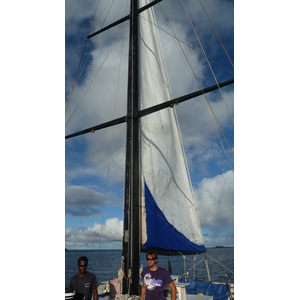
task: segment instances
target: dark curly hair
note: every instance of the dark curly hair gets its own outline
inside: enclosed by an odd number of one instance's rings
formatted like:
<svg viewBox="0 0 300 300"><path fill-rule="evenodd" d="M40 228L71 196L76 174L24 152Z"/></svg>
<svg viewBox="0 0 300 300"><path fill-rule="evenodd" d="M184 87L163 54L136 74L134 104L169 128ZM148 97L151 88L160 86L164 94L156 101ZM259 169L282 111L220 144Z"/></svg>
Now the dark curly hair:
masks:
<svg viewBox="0 0 300 300"><path fill-rule="evenodd" d="M86 261L87 266L88 264L88 258L85 256L81 256L80 258L79 256L78 263L79 266L80 261Z"/></svg>

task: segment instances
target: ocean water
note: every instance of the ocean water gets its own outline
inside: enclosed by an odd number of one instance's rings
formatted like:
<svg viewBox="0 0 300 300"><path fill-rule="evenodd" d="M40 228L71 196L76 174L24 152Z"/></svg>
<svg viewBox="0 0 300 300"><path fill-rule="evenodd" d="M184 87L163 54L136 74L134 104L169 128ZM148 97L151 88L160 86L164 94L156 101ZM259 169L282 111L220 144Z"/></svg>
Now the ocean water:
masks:
<svg viewBox="0 0 300 300"><path fill-rule="evenodd" d="M107 281L112 278L117 278L118 270L121 266L121 260L122 250L95 250L69 250L65 252L65 287L68 287L71 277L78 272L77 265L77 261L80 256L84 255L88 257L89 261L87 270L96 274L98 283ZM206 252L211 280L217 282L225 282L228 280L233 283L234 281L234 255L234 248L208 248ZM189 270L190 279L194 279L194 275L196 280L208 281L208 279L205 262L203 254L196 256L190 255L186 256L185 260L186 270ZM168 259L170 262L172 270L172 275L179 275L184 281L184 260L182 256L164 256L158 255L158 265L167 269L168 269ZM140 262L144 267L147 266L147 262L145 258L146 253L142 253L140 257ZM195 256L196 257L195 264L195 268L193 268Z"/></svg>

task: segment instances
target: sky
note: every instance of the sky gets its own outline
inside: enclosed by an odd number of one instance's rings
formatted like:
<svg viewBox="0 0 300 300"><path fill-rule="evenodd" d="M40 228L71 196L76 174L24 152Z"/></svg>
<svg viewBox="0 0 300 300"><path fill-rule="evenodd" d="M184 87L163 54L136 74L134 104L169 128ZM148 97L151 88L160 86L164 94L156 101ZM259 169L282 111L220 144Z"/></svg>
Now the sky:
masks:
<svg viewBox="0 0 300 300"><path fill-rule="evenodd" d="M234 234L235 266L235 296L250 300L254 296L249 292L249 282L265 282L255 288L262 298L279 298L278 289L265 289L267 285L272 285L280 279L281 285L292 286L298 284L298 278L294 273L299 267L297 242L299 223L299 210L297 204L299 197L299 180L298 171L300 167L298 140L299 113L297 108L299 57L300 50L296 30L299 26L298 12L294 2L254 1L250 5L236 0L234 5L235 117ZM64 264L65 252L65 196L66 192L65 181L65 79L68 75L65 69L65 33L69 30L65 25L65 13L70 16L70 29L84 29L77 26L68 9L68 2L57 0L50 3L38 1L25 2L21 1L6 2L1 10L0 27L3 43L1 69L1 114L0 123L2 144L0 148L1 166L1 211L0 226L2 242L1 254L4 259L1 264L7 278L17 278L21 270L27 275L18 281L18 289L26 292L35 277L35 294L42 294L44 299L53 299L53 294L63 293L65 282ZM7 281L3 296L8 298L15 289L15 280ZM55 283L50 293L45 293L45 282L53 282L54 277ZM294 297L294 289L285 289L285 297ZM79 18L85 10L79 10L72 0L74 10ZM120 199L116 195L115 204ZM193 183L198 185L201 180Z"/></svg>
<svg viewBox="0 0 300 300"><path fill-rule="evenodd" d="M125 127L124 124L80 137L66 140L65 199L65 223L66 249L120 249L122 236ZM180 105L176 109L179 121L204 238L204 242L207 247L213 247L217 245L234 246L234 175L206 113L201 99L197 98ZM92 49L85 71L81 74L83 83L77 85L66 114L66 134L103 123L126 114L126 99L127 83L126 79L128 48L128 21L116 28L93 39L95 47L90 40L86 47ZM174 98L199 89L185 66L176 49L176 45L168 30L165 15L179 39L196 48L199 52L189 49L188 54L195 68L200 83L203 88L216 84L203 57L199 53L200 45L192 39L193 31L179 1L172 1L171 10L169 0L155 7L158 25L172 89ZM84 10L81 1L66 1L66 73L66 103L68 99L70 90L90 25L90 18L94 15L95 3L88 0ZM212 67L219 82L233 78L233 69L225 54L219 54L221 48L217 38L213 38L209 22L199 3L195 1L186 3L192 20L203 19L203 25L195 27L207 56L232 72L224 72L217 64L211 63ZM233 1L203 1L206 10L226 49L234 63L234 24ZM212 93L207 96L234 153L234 126L226 107L218 93ZM105 22L105 26L127 14L126 1L118 0L111 8L111 13ZM223 95L230 112L234 118L233 95L233 86L224 88ZM101 28L102 19L92 25L91 33ZM226 151L233 169L234 160L228 146ZM110 1L100 3L97 12L101 12L102 7ZM123 61L119 70L120 56Z"/></svg>

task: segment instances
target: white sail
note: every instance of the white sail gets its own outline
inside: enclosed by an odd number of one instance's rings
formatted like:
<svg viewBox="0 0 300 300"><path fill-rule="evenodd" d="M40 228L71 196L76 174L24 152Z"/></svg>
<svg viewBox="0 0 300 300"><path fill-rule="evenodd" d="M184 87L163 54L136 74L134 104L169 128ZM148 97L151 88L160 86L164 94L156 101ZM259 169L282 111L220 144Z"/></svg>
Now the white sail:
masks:
<svg viewBox="0 0 300 300"><path fill-rule="evenodd" d="M144 117L140 119L141 168L141 181L143 215L142 220L142 244L144 248L156 248L167 251L198 252L205 251L199 218L187 173L184 157L174 113L173 108L167 108ZM161 46L154 13L152 8L143 12L139 18L139 90L140 110L167 101L171 99ZM154 200L153 205L158 207L160 212L149 206L146 194L150 192ZM145 0L140 1L140 8L149 2ZM169 227L166 232L161 231L161 226ZM145 192L145 183L150 190ZM162 240L157 236L161 233ZM155 221L150 222L153 217Z"/></svg>

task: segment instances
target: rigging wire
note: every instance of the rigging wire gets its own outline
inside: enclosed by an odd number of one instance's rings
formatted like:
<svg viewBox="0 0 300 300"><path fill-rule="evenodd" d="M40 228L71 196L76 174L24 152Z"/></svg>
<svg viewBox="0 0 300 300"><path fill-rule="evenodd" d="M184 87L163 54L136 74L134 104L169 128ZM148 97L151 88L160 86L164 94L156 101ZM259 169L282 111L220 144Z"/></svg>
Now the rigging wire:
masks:
<svg viewBox="0 0 300 300"><path fill-rule="evenodd" d="M124 41L124 34L126 25L125 23L122 30L123 36L121 50L119 66L118 73L117 85L116 92L115 101L114 112L113 116L115 119L117 105L118 99L119 85L120 81L121 67L122 63L121 65L123 51ZM105 190L105 198L106 200L106 195L108 183L108 179L110 166L110 160L112 147L112 143L114 130L114 126L112 126L111 137L110 143L109 158L107 170L107 174ZM102 219L102 223L103 225L103 221ZM100 241L101 243L101 238ZM99 246L100 248L100 245Z"/></svg>
<svg viewBox="0 0 300 300"><path fill-rule="evenodd" d="M88 40L86 39L85 45L83 50L79 64L77 70L73 83L66 107L65 112L66 113L74 90L85 68L91 54L95 46L98 37L97 35L92 44L92 46L88 54L84 64L79 75L78 73L82 60L86 47L87 43ZM68 124L79 106L84 97L84 96L89 88L90 88L91 84L90 84L87 89L83 96L71 115L66 124L65 126L66 128ZM90 25L89 34L90 34L92 26L94 22L95 17L98 6L100 0L98 0L98 4L97 4L93 18ZM113 4L115 0L113 0L111 5L102 24L101 28L103 28L105 22ZM101 17L109 3L109 1L106 5L99 18ZM100 68L97 73L98 74ZM77 79L77 74L78 76L78 78Z"/></svg>
<svg viewBox="0 0 300 300"><path fill-rule="evenodd" d="M220 265L228 271L234 275L234 272L233 272L223 265L213 258L206 253L206 255Z"/></svg>
<svg viewBox="0 0 300 300"><path fill-rule="evenodd" d="M73 82L72 86L68 99L65 109L65 113L66 115L67 111L72 95L74 90L76 86L78 81L76 81L76 80L83 57L87 43L87 41L86 39L85 43L81 56L78 66Z"/></svg>
<svg viewBox="0 0 300 300"><path fill-rule="evenodd" d="M103 28L105 23L105 21L106 21L112 7L115 0L112 0L112 2L108 11L105 18L104 19L100 28ZM98 21L101 19L102 15L106 9L111 0L109 0L106 5L102 12L99 16L97 20ZM91 34L91 32L88 33Z"/></svg>
<svg viewBox="0 0 300 300"><path fill-rule="evenodd" d="M196 266L202 262L205 258L203 257L200 261L195 264L194 265L194 266L188 269L188 271L192 271L190 270L195 269ZM192 260L181 253L179 251L179 253L183 258L187 258L188 260ZM177 278L180 279L180 278L185 276L186 274L186 270L184 270L184 273Z"/></svg>
<svg viewBox="0 0 300 300"><path fill-rule="evenodd" d="M190 271L193 269L195 269L195 267L201 263L205 258L204 256L200 261L198 261L195 265L195 260L193 260L190 258L179 252L179 253L182 257L192 261L194 262L194 265L190 268L187 270ZM215 262L221 266L229 272L234 275L234 272L229 269L225 266L212 257L206 253L204 254L206 255ZM178 279L184 276L186 274L184 273L181 275L180 275Z"/></svg>
<svg viewBox="0 0 300 300"><path fill-rule="evenodd" d="M200 218L197 208L195 197L190 174L189 170L185 151L184 147L180 128L177 113L177 111L174 107L174 113L180 141L181 147L183 154L186 169L192 197L193 201L193 205L195 209L197 218L198 226L200 229L201 243L204 244L202 229L201 225ZM175 32L173 36L177 42L175 44L181 56L187 70L191 78L193 78L189 68L188 67L186 63L186 61L190 61L190 59L188 55L188 52L186 52L187 55L186 60L183 58L182 53L185 53L181 47L179 42L180 40L176 37ZM161 10L167 22L169 29L174 32L167 17L166 16L166 15L162 9L161 4L160 6ZM172 9L169 5L168 1L167 4L173 18L174 20L174 17ZM182 37L180 36L180 37L182 41ZM179 50L181 49L182 51Z"/></svg>
<svg viewBox="0 0 300 300"><path fill-rule="evenodd" d="M82 101L92 84L96 78L101 69L106 61L111 52L118 41L122 33L122 31L121 30L118 36L110 49L104 60L98 69L96 73L85 91L82 96L80 100L74 110L66 124L66 126L67 126L69 122L78 108Z"/></svg>
<svg viewBox="0 0 300 300"><path fill-rule="evenodd" d="M191 49L196 52L200 54L202 54L201 52L192 46L188 44L181 39L180 39L176 36L167 31L161 27L159 25L155 24L141 15L138 16L141 18L142 18L148 22L155 26L162 31L175 39L179 42L183 44ZM207 56L208 60L212 62L227 72L233 75L234 73L230 70L226 68L216 61L211 58L212 57ZM169 3L167 2L166 2L167 4Z"/></svg>
<svg viewBox="0 0 300 300"><path fill-rule="evenodd" d="M171 97L171 94L170 83L165 61L160 40L160 36L158 32L158 28L159 27L155 26L152 28L156 30L152 33L154 33L154 37L156 40L156 44L159 48L160 52L159 50L157 54L161 60L161 64L160 71L163 78L161 80L166 88L167 88L169 95L168 97ZM156 24L156 18L152 7L150 10L152 12L151 17L153 18L151 24ZM175 179L174 182L178 187L182 194L188 201L191 201L180 188L177 183ZM141 138L147 140L150 144L151 142L143 133L143 129L141 132ZM167 208L170 215L173 215L172 210L175 207L169 207L169 205L168 204ZM155 86L154 89L150 92L152 92L154 98L156 98L156 91ZM149 59L145 59L144 63L149 63ZM149 76L153 76L153 72L150 72ZM165 204L162 204L162 207L165 207ZM180 217L184 217L181 214ZM149 68L151 67L149 64ZM193 205L192 201L191 204L192 205ZM145 18L142 19L146 20ZM163 126L162 123L161 126Z"/></svg>
<svg viewBox="0 0 300 300"><path fill-rule="evenodd" d="M78 66L73 82L69 97L66 105L65 112L66 114L72 95L74 90L77 84L79 79L80 79L82 72L80 74L79 78L76 80L79 70L85 51L87 43L87 38L85 42L85 43L81 56ZM97 11L100 0L98 0L94 13L94 15L90 23L89 33L91 32L92 24L94 23L96 12ZM87 64L85 62L85 64L84 66ZM82 68L84 69L84 67ZM89 55L88 56L89 58Z"/></svg>
<svg viewBox="0 0 300 300"><path fill-rule="evenodd" d="M206 104L209 108L214 117L214 119L217 123L230 150L233 156L234 156L234 154L228 141L224 132L223 131L221 126L205 94L203 94L204 97L206 101ZM231 169L233 172L233 168L230 161L225 149L223 143L219 134L217 128L214 124L214 122L211 118L209 113L207 111L213 126L216 134L219 139L221 145L228 162ZM176 42L177 41L180 48L188 63L201 90L203 90L203 89L191 64L190 60L188 59L186 54L181 45L178 41L179 39L176 38ZM168 19L165 13L162 8L162 11L168 24L170 29L171 29L174 36L176 37L176 35L171 25L170 24ZM200 45L202 50L205 55L207 61L210 66L208 59L205 53L201 43L197 34L194 29L194 31L200 43ZM181 0L187 15L189 19L191 19L190 18L186 9L182 1L183 0ZM220 87L219 89L222 95L222 93ZM225 101L224 97L223 98Z"/></svg>
<svg viewBox="0 0 300 300"><path fill-rule="evenodd" d="M190 59L187 55L187 54L182 48L181 44L178 42L179 40L176 36L176 35L167 17L161 6L160 4L159 6L164 16L169 28L173 33L177 42L175 45L180 47L181 51L178 52L182 55L182 53L183 53L185 57L185 61L183 58L184 63L188 62L190 66L190 70L186 65L188 71L191 70L193 71L194 75L197 80L201 88L201 86L193 69L191 65ZM184 149L182 139L181 132L178 130L178 135L179 133L179 138L184 159L188 177L188 182L189 180L190 187L192 187L190 173L189 172L186 155ZM200 218L199 214L196 214L200 230L201 242L203 245L203 235L200 223ZM232 170L232 167L227 155L217 130L215 129L216 133L220 140L220 142L227 158L230 166ZM191 188L191 193L193 201L193 205L197 212L197 208L195 198L193 191L193 189ZM178 129L179 129L179 125L178 118L177 119L176 109L173 110L177 126ZM211 119L209 112L208 114ZM215 128L213 121L212 123ZM155 23L154 25L157 27ZM170 7L169 10L171 11Z"/></svg>
<svg viewBox="0 0 300 300"><path fill-rule="evenodd" d="M199 37L196 32L189 15L183 2L183 0L181 0L181 2L189 19L195 34L197 38L201 48L204 54L208 64L216 81L217 85L218 85L217 79L216 78L214 74L210 64L208 60L205 52L201 42L200 41ZM234 156L234 154L231 147L221 126L209 102L205 94L204 95L205 100L206 98L206 102L210 109L217 123L219 128L222 133L225 140L233 156ZM233 169L222 142L220 136L217 134L218 137L220 142L228 161L230 166L233 172ZM219 86L219 90L226 105L228 111L231 117L231 118L233 122L233 119L223 95L221 90ZM199 85L201 90L202 90L201 84L200 83L196 75L194 69L193 71L192 65L191 67Z"/></svg>
<svg viewBox="0 0 300 300"><path fill-rule="evenodd" d="M197 87L194 81L193 81L193 77L191 73L191 70L187 65L188 60L190 63L190 58L187 51L184 52L181 46L180 45L179 41L181 41L183 40L181 36L180 31L176 31L179 32L180 39L177 38L173 29L172 28L170 23L166 15L162 9L161 4L160 7L165 18L170 31L172 31L174 34L170 36L174 36L175 40L177 43L175 41L175 44L181 57L183 62L195 86L196 89ZM168 0L166 3L167 3L168 8L171 13L173 19L175 19L174 16L172 8L169 4ZM184 53L186 54L186 58L184 59L183 55ZM182 43L186 45L188 44L184 43ZM177 24L176 22L175 25ZM199 53L198 50L197 52ZM181 52L180 50L181 48Z"/></svg>
<svg viewBox="0 0 300 300"><path fill-rule="evenodd" d="M100 255L100 250L102 238L102 232L104 224L104 214L105 210L106 198L108 186L108 182L110 166L110 162L112 149L112 144L114 133L114 126L112 126L110 142L109 154L108 161L107 170L107 174L105 188L104 202L102 216L101 227L99 245L98 261L97 266L97 271L99 267ZM115 101L114 112L113 116L115 119L117 105L118 99L118 95L120 79L121 69L121 65L123 50L125 34L125 28L127 24L128 23L124 23L123 28L121 31L123 35L121 49L119 65L118 73L118 77L116 91ZM127 2L127 7L128 5L128 0Z"/></svg>
<svg viewBox="0 0 300 300"><path fill-rule="evenodd" d="M106 59L105 59L92 81L92 83L100 70ZM120 36L118 36L118 37L114 44L113 45L112 49L108 52L110 53L116 43L119 39ZM108 177L109 170L109 166L108 164L107 177ZM116 99L118 96L118 90L117 92ZM119 75L120 77L120 67L119 69ZM105 199L106 197L106 189L105 191ZM118 78L118 86L119 84L119 77ZM122 45L122 50L123 48L123 43ZM81 76L82 72L82 70L80 74ZM77 79L76 83L76 85L78 81ZM81 102L83 98L79 101ZM76 108L77 110L77 107L78 107L80 103L78 105ZM111 147L110 149L110 153L111 153ZM101 228L101 233L102 231L102 226ZM74 113L72 115L76 112L74 110ZM112 131L112 135L113 137L113 133ZM111 138L111 142L112 144L112 140ZM176 37L175 38L178 40ZM79 71L79 66L78 69ZM176 112L175 109L174 111ZM110 159L110 154L109 156ZM124 34L124 31L123 32ZM177 119L177 116L176 117ZM186 157L185 158L186 160ZM107 183L106 184L107 186Z"/></svg>
<svg viewBox="0 0 300 300"><path fill-rule="evenodd" d="M161 65L164 65L165 67L160 69L161 72L163 77L164 78L160 80L166 85L171 95L171 93L168 74L166 67L166 63L165 64L164 56L162 55L156 54L161 58L162 62ZM180 132L179 130L179 135L178 137L180 141L181 149L183 156L185 164L185 168L188 172L187 164L186 155L185 157L184 149L181 136L180 137ZM191 197L187 197L183 191L182 192L182 193L191 204L196 209L195 198L192 193ZM200 230L199 235L197 235L197 240L199 240L199 243L203 244L203 240L202 236L201 227ZM174 113L174 117L176 124L177 128L179 129L177 116L176 115L176 109L171 112ZM158 34L154 36L157 40L157 45L161 46L159 39L159 35ZM200 224L199 219L199 215L195 213L195 218L197 218L197 224ZM172 214L172 206L171 209L168 205L168 212L171 216ZM156 19L155 21L155 17L153 14L153 19L151 23L155 25ZM189 179L188 177L190 187L192 186L191 183L190 176L188 175ZM155 26L152 28L156 29L157 34L158 32L158 28L159 27ZM156 91L155 89L151 91L154 95ZM142 132L141 134L142 138L146 138L143 134ZM175 184L177 184L175 179L173 178ZM183 215L178 216L183 218ZM145 62L147 62L147 59L145 59ZM150 74L148 75L151 75L151 71ZM192 192L191 188L190 191ZM150 142L150 140L147 141ZM185 219L186 220L189 218Z"/></svg>
<svg viewBox="0 0 300 300"><path fill-rule="evenodd" d="M223 49L227 56L233 68L234 68L234 65L225 47L222 42L222 41L217 32L212 22L203 5L201 1L202 0L199 0L200 3L210 23L215 32L215 33L219 40L223 48Z"/></svg>
<svg viewBox="0 0 300 300"><path fill-rule="evenodd" d="M201 48L206 59L210 69L217 84L218 85L219 85L205 52L203 46L197 33L190 17L183 2L183 0L181 0L181 2L192 27ZM234 155L233 151L229 143L215 114L206 96L207 95L204 95L206 102L210 109L210 110L214 116L214 118L216 121L219 127L228 146L232 154L233 157ZM223 144L221 140L220 136L217 132L219 131L215 131L219 139L222 148L230 166L230 167L233 172L233 168L230 161ZM231 118L233 123L234 123L234 121L229 109L222 92L219 86L219 90L225 104L228 112ZM197 78L198 83L201 89L202 89L200 83Z"/></svg>
<svg viewBox="0 0 300 300"><path fill-rule="evenodd" d="M127 23L124 23L123 29L120 32L117 38L113 44L104 60L98 69L96 73L88 86L67 122L65 126L67 126L85 96L98 74L111 52L122 34L123 34L123 38L122 43L120 59L118 76L116 97L114 113L115 118L117 104L119 85L120 80L121 62L123 50L124 42L124 37L125 27ZM65 112L66 113L74 90L85 68L89 58L95 46L98 36L94 40L91 48L88 54L80 73L79 72L80 66L81 66L87 43L87 38L84 47L77 70L73 83L69 97L66 107ZM97 271L99 270L99 266L100 252L102 233L104 225L104 214L106 202L106 196L107 192L108 180L110 165L111 152L112 148L113 132L113 126L112 129L110 144L108 164L107 171L107 176L105 188L104 202L103 206L101 227L100 234L99 249L97 267ZM107 3L100 15L99 20L104 13L107 8L109 3L111 2L111 4L102 23L101 28L103 28L106 20L114 3L115 0L107 2ZM100 0L98 0L94 14L90 24L89 33L90 35L91 31L92 25L95 24L95 18L99 3ZM127 2L127 8L128 6L128 0Z"/></svg>
<svg viewBox="0 0 300 300"><path fill-rule="evenodd" d="M197 33L190 17L183 2L183 0L181 0L181 2L184 8L191 25L194 31L195 35L196 36L200 46L206 59L213 76L215 80L217 85L218 85L218 82L213 71L208 59L204 50L203 46ZM222 97L233 123L234 123L234 121L231 113L226 102L222 92L219 86L219 90L220 92Z"/></svg>

